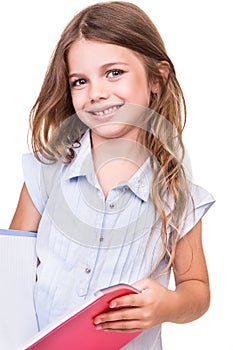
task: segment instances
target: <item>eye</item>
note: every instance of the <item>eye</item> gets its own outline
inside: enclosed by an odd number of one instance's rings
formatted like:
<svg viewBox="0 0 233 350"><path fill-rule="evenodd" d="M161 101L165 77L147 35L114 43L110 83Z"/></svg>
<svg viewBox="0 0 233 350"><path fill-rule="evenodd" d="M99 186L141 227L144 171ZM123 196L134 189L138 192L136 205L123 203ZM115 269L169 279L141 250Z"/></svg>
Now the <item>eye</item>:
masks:
<svg viewBox="0 0 233 350"><path fill-rule="evenodd" d="M113 69L107 72L107 77L112 78L116 78L123 74L124 72L123 70L119 69Z"/></svg>
<svg viewBox="0 0 233 350"><path fill-rule="evenodd" d="M77 79L73 81L71 81L71 87L81 87L85 85L86 83L86 79L82 78L78 79Z"/></svg>

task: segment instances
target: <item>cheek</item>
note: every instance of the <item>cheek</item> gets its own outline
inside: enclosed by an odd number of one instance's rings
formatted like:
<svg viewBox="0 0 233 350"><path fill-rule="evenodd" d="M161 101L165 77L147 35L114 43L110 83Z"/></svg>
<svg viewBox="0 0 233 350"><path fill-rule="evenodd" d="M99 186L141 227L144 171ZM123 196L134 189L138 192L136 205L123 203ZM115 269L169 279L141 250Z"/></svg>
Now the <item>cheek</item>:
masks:
<svg viewBox="0 0 233 350"><path fill-rule="evenodd" d="M81 110L84 109L84 99L81 93L77 94L77 92L75 91L70 93L72 94L71 95L73 106L76 112Z"/></svg>
<svg viewBox="0 0 233 350"><path fill-rule="evenodd" d="M150 91L147 80L141 79L137 78L131 80L129 84L125 84L125 88L121 89L121 94L122 92L128 101L128 102L137 104L146 107L148 107L150 102Z"/></svg>

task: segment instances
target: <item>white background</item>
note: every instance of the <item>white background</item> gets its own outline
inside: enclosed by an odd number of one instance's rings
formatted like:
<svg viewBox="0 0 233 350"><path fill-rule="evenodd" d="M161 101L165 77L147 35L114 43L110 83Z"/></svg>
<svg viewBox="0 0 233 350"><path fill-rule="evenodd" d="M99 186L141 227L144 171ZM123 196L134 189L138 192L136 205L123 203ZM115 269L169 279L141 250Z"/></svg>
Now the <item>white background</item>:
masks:
<svg viewBox="0 0 233 350"><path fill-rule="evenodd" d="M163 332L164 350L221 350L233 350L233 342L231 335L232 314L233 310L232 297L233 293L232 254L233 233L231 220L232 216L232 128L232 64L233 60L232 47L232 36L233 28L230 1L200 0L193 1L179 0L155 0L150 3L140 0L132 1L147 12L158 28L165 42L169 54L176 68L178 77L185 94L188 108L188 120L184 135L185 145L191 158L194 180L212 193L216 199L216 203L207 214L203 221L203 237L212 290L212 301L210 309L201 319L186 325L165 324ZM77 11L96 1L48 0L35 1L23 0L9 0L0 4L0 45L1 49L0 62L1 109L0 124L0 155L1 159L0 180L0 228L7 228L14 212L23 180L21 166L21 154L28 151L27 142L28 118L29 112L38 94L49 59L62 30Z"/></svg>

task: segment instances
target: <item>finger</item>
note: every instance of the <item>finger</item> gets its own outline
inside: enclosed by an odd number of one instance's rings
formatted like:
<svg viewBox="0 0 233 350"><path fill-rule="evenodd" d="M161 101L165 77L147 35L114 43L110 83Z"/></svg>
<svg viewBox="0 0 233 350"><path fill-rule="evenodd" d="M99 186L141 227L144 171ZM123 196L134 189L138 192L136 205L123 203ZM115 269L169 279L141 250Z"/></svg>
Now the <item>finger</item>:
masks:
<svg viewBox="0 0 233 350"><path fill-rule="evenodd" d="M104 329L105 332L115 332L126 333L130 333L141 332L144 330L142 329Z"/></svg>
<svg viewBox="0 0 233 350"><path fill-rule="evenodd" d="M104 330L122 332L132 332L141 331L145 329L146 328L140 320L135 320L125 321L121 320L119 321L111 322L107 322L99 324L100 325L95 326L96 330Z"/></svg>
<svg viewBox="0 0 233 350"><path fill-rule="evenodd" d="M113 300L109 303L109 308L129 307L138 307L142 306L142 299L140 294L128 294L130 295L123 296L119 298L117 298Z"/></svg>
<svg viewBox="0 0 233 350"><path fill-rule="evenodd" d="M141 291L142 292L149 288L150 288L151 284L151 280L147 278L140 280L132 284L132 286Z"/></svg>
<svg viewBox="0 0 233 350"><path fill-rule="evenodd" d="M140 310L139 308L124 308L113 311L110 311L99 315L96 317L95 317L93 321L95 325L102 323L109 322L117 321L122 320L136 320L140 319L141 315Z"/></svg>

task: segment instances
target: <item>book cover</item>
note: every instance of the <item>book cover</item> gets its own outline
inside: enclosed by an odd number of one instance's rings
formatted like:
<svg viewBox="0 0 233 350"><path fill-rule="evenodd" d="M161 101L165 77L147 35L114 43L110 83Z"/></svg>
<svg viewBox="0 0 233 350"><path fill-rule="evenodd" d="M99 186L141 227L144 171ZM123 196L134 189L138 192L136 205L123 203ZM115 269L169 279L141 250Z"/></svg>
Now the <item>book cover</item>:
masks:
<svg viewBox="0 0 233 350"><path fill-rule="evenodd" d="M94 298L78 309L57 322L53 323L44 330L38 333L35 338L22 349L25 350L75 350L79 349L86 350L118 350L134 338L140 334L140 332L134 332L130 333L122 332L113 332L101 330L96 330L93 323L93 319L99 314L107 311L110 301L118 297L133 293L139 293L141 292L129 285L125 284L120 284L118 285L109 287L101 290L96 293Z"/></svg>
<svg viewBox="0 0 233 350"><path fill-rule="evenodd" d="M17 230L0 229L0 282L1 286L0 291L0 350L18 350L20 344L24 343L35 334L38 333L37 322L34 307L33 291L35 283L37 259L35 250L36 234L37 233Z"/></svg>

